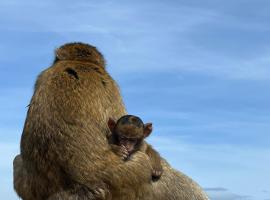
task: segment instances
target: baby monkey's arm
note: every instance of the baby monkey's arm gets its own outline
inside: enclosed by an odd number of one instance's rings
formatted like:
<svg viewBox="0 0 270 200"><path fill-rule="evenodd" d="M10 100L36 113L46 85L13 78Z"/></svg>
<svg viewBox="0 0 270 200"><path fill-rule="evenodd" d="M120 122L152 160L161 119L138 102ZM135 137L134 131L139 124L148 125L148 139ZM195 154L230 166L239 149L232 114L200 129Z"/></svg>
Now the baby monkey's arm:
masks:
<svg viewBox="0 0 270 200"><path fill-rule="evenodd" d="M153 168L152 176L154 180L160 178L163 172L163 169L161 163L161 158L158 152L153 149L151 145L147 144L145 153L149 156L151 164Z"/></svg>

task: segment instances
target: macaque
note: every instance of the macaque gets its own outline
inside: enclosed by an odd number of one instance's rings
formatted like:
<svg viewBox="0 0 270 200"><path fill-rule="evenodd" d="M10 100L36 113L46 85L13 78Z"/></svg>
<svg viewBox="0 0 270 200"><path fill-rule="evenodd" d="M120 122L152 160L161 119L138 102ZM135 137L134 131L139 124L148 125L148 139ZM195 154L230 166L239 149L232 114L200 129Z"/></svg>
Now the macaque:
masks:
<svg viewBox="0 0 270 200"><path fill-rule="evenodd" d="M140 188L142 184L147 186L151 181L151 164L147 156L143 154L137 154L133 158L136 162L125 162L112 152L106 137L108 131L107 122L109 117L118 118L126 113L117 84L106 71L104 58L100 52L93 46L81 43L70 43L62 46L55 51L55 58L52 66L44 70L38 77L34 89L34 93L29 106L21 140L21 154L14 159L14 187L19 197L25 200L100 200L136 198L138 192L133 188ZM129 176L121 176L125 173Z"/></svg>
<svg viewBox="0 0 270 200"><path fill-rule="evenodd" d="M148 123L144 124L142 120L139 117L131 115L123 115L116 123L111 117L108 122L108 126L111 132L108 137L110 143L113 151L124 160L128 160L132 154L138 151L144 152L148 155L153 169L152 174L152 179L155 180L159 179L162 174L163 170L161 164L161 159L159 153L154 150L151 146L143 140L150 135L152 131L152 123Z"/></svg>
<svg viewBox="0 0 270 200"><path fill-rule="evenodd" d="M142 140L151 133L151 124L142 126L139 133L135 131L129 132L142 135L132 145L126 145L125 150L128 155L128 162L124 161L112 151L106 137L113 128L109 129L108 124L108 118L118 119L127 113L117 84L107 71L104 58L97 48L91 45L82 43L68 43L56 49L54 61L50 67L41 72L37 79L27 114L21 139L20 154L15 157L13 165L14 179L14 189L22 200L130 200L207 200L208 198L196 182L170 166L165 159L157 157L152 148ZM159 176L161 171L162 175L158 181L152 182L152 174ZM126 127L135 127L127 124L120 129L116 126L116 132ZM147 146L145 153L140 150L143 146ZM153 172L153 165L159 173ZM159 158L154 163L152 158ZM121 59L125 59L124 55Z"/></svg>

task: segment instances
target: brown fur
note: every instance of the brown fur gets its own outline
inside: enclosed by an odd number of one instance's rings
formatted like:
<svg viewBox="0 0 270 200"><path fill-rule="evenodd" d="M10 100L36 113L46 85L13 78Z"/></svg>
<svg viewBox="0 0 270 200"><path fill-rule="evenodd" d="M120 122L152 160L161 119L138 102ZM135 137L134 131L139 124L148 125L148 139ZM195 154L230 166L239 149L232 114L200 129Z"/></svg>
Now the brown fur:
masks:
<svg viewBox="0 0 270 200"><path fill-rule="evenodd" d="M126 113L117 85L106 71L104 67L104 60L101 54L92 46L80 43L72 43L60 47L56 52L56 58L54 64L40 74L37 80L27 115L21 140L21 154L14 159L14 187L19 196L24 200L59 200L98 199L94 192L96 187L107 189L111 193L104 199L123 200L149 200L153 199L160 200L174 200L178 199L185 200L206 200L207 198L196 183L184 175L174 170L162 159L162 164L164 172L159 181L151 183L151 164L145 153L137 152L129 162L125 162L112 152L106 138L108 132L107 121L109 117L118 118ZM77 49L82 52L77 56Z"/></svg>

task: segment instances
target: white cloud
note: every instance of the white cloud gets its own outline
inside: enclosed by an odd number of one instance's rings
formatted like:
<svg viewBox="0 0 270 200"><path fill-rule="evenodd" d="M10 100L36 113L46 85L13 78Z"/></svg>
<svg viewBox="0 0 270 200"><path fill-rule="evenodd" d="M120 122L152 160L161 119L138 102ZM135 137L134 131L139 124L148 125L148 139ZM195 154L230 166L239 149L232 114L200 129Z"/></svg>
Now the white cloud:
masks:
<svg viewBox="0 0 270 200"><path fill-rule="evenodd" d="M171 24L166 25L174 30L184 30L189 29L198 23L200 24L212 18L215 14L211 11L204 9L196 8L192 8L184 6L178 7L174 7L169 4L165 4L161 2L151 3L144 2L138 3L127 2L123 1L118 3L107 1L102 3L98 2L79 1L71 6L70 3L49 1L38 3L31 1L27 1L23 4L19 1L14 0L10 2L6 1L1 2L2 9L4 12L2 15L17 11L18 14L14 13L14 15L10 16L11 21L15 20L28 26L9 26L12 30L31 31L49 31L65 33L70 31L83 33L84 32L92 32L109 34L113 33L117 34L126 33L132 34L137 33L153 33L157 29L156 25L162 25L166 20L170 20ZM181 26L175 26L180 20L181 22ZM169 16L175 19L175 20L168 19ZM160 19L153 21L153 17ZM170 15L166 14L170 11ZM30 26L31 24L35 26Z"/></svg>
<svg viewBox="0 0 270 200"><path fill-rule="evenodd" d="M222 55L217 52L212 52L206 49L202 49L191 43L175 51L178 51L178 55L166 55L171 53L165 53L165 55L170 59L165 61L161 58L152 60L139 56L145 64L140 63L129 65L127 63L123 63L124 68L118 69L123 72L130 73L130 71L146 71L150 72L154 70L155 72L162 71L168 72L168 70L175 71L175 73L179 73L183 71L195 72L209 75L223 79L242 80L270 80L270 51L266 51L262 53L256 57L234 58ZM186 47L186 52L182 54L181 51L185 51ZM171 49L172 52L176 49ZM136 61L131 63L136 63Z"/></svg>
<svg viewBox="0 0 270 200"><path fill-rule="evenodd" d="M108 1L100 3L96 2L78 1L80 2L71 5L63 3L60 10L58 3L51 1L36 4L33 0L23 4L19 1L3 1L1 11L3 11L2 16L6 23L5 30L22 31L32 31L52 32L60 34L64 38L74 38L71 34L77 32L78 34L89 33L94 40L99 39L106 54L110 55L109 62L118 67L117 71L130 73L130 71L146 70L165 71L169 69L179 71L184 70L200 72L228 79L269 80L270 74L270 60L269 56L270 52L267 50L256 57L250 57L241 58L226 56L216 50L212 51L205 47L199 46L189 37L189 33L195 33L206 24L215 26L218 24L232 28L243 29L248 26L235 16L223 13L219 10L202 8L183 5L165 4L161 2L154 3L129 3L125 2L119 3L115 3ZM253 21L248 27L256 27L256 21ZM119 57L125 56L125 60Z"/></svg>
<svg viewBox="0 0 270 200"><path fill-rule="evenodd" d="M240 195L239 195L228 192L208 192L209 198L212 200L250 200L255 199L250 196Z"/></svg>
<svg viewBox="0 0 270 200"><path fill-rule="evenodd" d="M213 187L215 188L204 188L204 192L205 190L207 194L208 194L210 199L213 200L250 200L255 199L250 196L246 195L240 195L232 193L225 188L217 187Z"/></svg>

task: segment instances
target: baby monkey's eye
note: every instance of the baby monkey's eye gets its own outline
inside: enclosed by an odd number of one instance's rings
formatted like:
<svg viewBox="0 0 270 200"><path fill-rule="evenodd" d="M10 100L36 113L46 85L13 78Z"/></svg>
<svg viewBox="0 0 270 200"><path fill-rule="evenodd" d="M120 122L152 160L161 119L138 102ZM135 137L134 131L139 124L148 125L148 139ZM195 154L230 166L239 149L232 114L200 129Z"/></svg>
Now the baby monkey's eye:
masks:
<svg viewBox="0 0 270 200"><path fill-rule="evenodd" d="M137 142L137 139L135 138L130 138L129 141L132 142Z"/></svg>
<svg viewBox="0 0 270 200"><path fill-rule="evenodd" d="M127 138L123 136L120 136L119 139L122 140L127 140Z"/></svg>

